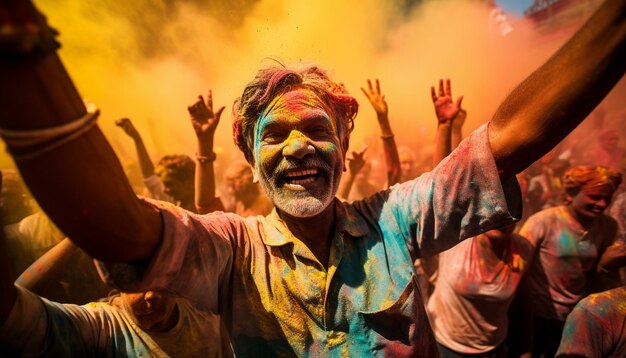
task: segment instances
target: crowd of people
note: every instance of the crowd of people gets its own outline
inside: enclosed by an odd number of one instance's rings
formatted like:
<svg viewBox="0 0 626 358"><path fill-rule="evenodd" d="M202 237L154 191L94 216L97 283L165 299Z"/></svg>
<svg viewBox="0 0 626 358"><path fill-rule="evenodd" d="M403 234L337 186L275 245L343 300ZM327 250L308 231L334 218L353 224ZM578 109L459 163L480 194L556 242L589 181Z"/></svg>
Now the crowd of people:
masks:
<svg viewBox="0 0 626 358"><path fill-rule="evenodd" d="M233 105L233 140L243 156L220 172L215 166L214 136L225 106L214 106L212 91L189 104L190 134L198 146L194 156L174 152L154 162L137 127L126 117L116 123L133 142L144 185L132 187L117 157L97 127L98 110L84 105L56 54L56 34L29 1L0 4L0 23L8 32L0 46L0 75L10 80L0 84L0 132L20 171L10 168L1 170L0 233L0 354L23 356L266 356L617 357L626 355L626 198L622 177L626 167L626 149L619 144L626 120L598 105L626 70L626 0L608 0L589 21L559 52L508 95L491 120L464 138L462 129L471 110L463 107L463 96L453 97L449 78L430 88L433 106L436 131L430 155L424 157L411 148L415 143L396 143L390 110L379 80L366 80L362 92L376 114L383 153L351 148L350 135L360 106L342 84L333 81L325 70L314 65L274 65L261 69ZM571 131L585 119L586 141L572 140ZM374 180L378 170L385 181ZM572 69L565 77L560 69Z"/></svg>

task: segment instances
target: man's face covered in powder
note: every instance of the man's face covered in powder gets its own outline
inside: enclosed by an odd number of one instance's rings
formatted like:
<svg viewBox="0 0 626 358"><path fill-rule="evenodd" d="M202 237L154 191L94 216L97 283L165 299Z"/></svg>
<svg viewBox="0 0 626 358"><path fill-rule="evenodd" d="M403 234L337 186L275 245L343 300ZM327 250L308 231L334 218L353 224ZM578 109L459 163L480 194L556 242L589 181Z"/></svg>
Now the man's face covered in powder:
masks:
<svg viewBox="0 0 626 358"><path fill-rule="evenodd" d="M337 190L342 171L344 156L336 125L327 106L323 105L316 95L308 89L298 88L276 97L262 116L256 126L254 147L255 171L266 193L277 208L289 215L296 217L311 217L320 213L331 204Z"/></svg>
<svg viewBox="0 0 626 358"><path fill-rule="evenodd" d="M604 185L603 186L589 187L583 187L578 194L573 197L572 198L571 204L575 211L580 215L591 218L601 215L610 204L614 191L611 187Z"/></svg>

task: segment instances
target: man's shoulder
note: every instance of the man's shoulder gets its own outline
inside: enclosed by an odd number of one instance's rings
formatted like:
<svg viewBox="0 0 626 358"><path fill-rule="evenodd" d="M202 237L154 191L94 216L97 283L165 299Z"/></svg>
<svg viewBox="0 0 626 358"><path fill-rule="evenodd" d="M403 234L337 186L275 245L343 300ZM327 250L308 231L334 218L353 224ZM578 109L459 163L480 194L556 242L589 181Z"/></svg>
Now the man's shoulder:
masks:
<svg viewBox="0 0 626 358"><path fill-rule="evenodd" d="M526 225L544 225L558 221L563 221L566 215L564 206L555 206L557 207L552 207L542 210L531 215L526 222Z"/></svg>
<svg viewBox="0 0 626 358"><path fill-rule="evenodd" d="M592 294L586 297L580 301L576 308L584 310L595 315L603 317L611 313L619 314L621 317L626 315L626 295L626 286L622 286L620 287L598 293Z"/></svg>

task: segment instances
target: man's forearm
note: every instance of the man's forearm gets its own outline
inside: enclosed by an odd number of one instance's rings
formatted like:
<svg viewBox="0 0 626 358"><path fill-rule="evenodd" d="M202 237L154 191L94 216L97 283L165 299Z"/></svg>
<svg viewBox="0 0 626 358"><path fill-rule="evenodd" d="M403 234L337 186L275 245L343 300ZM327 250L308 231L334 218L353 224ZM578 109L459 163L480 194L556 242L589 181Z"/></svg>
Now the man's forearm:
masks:
<svg viewBox="0 0 626 358"><path fill-rule="evenodd" d="M73 244L67 237L40 257L32 264L17 278L16 283L32 292L42 296L46 295L43 291L49 282L54 279L74 255L80 252L80 249Z"/></svg>
<svg viewBox="0 0 626 358"><path fill-rule="evenodd" d="M16 300L17 294L12 278L8 252L4 231L0 227L0 327L5 322Z"/></svg>
<svg viewBox="0 0 626 358"><path fill-rule="evenodd" d="M93 127L77 137L28 160L15 160L28 187L41 206L64 232L73 238L77 244L94 257L114 261L144 260L150 258L159 242L161 227L160 214L136 198L119 162L111 147L97 127ZM11 58L4 54L0 56L0 126L5 130L24 131L55 127L71 122L86 114L84 103L55 52L39 55L28 55L17 58ZM43 148L39 146L17 147L7 143L11 153L16 156L32 153Z"/></svg>
<svg viewBox="0 0 626 358"><path fill-rule="evenodd" d="M626 69L626 0L607 0L587 24L546 63L533 73L512 92L499 107L490 123L489 132L489 139L496 162L503 178L508 178L521 171L551 149L579 124L604 97L621 77Z"/></svg>

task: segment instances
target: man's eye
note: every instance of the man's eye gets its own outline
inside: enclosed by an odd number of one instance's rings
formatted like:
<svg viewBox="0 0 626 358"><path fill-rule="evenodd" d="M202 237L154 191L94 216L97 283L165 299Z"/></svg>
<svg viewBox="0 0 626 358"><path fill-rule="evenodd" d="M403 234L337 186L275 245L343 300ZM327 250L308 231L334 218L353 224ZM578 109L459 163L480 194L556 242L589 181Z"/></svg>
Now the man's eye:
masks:
<svg viewBox="0 0 626 358"><path fill-rule="evenodd" d="M273 131L268 131L263 134L262 139L263 141L271 143L279 142L281 138L281 134L279 132Z"/></svg>
<svg viewBox="0 0 626 358"><path fill-rule="evenodd" d="M321 126L317 127L314 127L309 130L309 132L310 134L319 136L328 134L329 132L328 128Z"/></svg>

